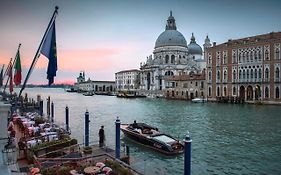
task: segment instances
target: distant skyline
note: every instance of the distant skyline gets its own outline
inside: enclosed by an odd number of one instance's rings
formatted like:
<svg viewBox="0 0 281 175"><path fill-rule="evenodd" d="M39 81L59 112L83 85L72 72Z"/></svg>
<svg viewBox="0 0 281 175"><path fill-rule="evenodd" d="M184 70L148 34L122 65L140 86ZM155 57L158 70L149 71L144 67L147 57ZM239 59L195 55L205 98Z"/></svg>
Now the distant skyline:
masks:
<svg viewBox="0 0 281 175"><path fill-rule="evenodd" d="M18 1L14 0L0 0L0 66L8 63L10 58L14 58L19 43L21 43L21 56L24 79L56 5L60 7L56 22L56 27L58 59L58 71L54 83L69 82L74 82L80 71L86 71L86 78L90 77L93 80L114 80L114 73L128 69L138 69L141 62L146 61L146 57L152 54L157 37L165 30L165 24L171 10L176 21L178 31L182 33L189 44L192 31L196 38L196 42L202 47L207 33L212 42L222 43L230 39L235 39L262 34L281 31L281 1L270 0L266 1L252 0L214 0L210 1L202 0L191 1L187 0L176 0L172 1L164 0L141 0L100 1L92 0L87 1L67 0L55 0L49 1L27 0ZM28 83L47 84L46 71L48 59L41 55L32 74Z"/></svg>

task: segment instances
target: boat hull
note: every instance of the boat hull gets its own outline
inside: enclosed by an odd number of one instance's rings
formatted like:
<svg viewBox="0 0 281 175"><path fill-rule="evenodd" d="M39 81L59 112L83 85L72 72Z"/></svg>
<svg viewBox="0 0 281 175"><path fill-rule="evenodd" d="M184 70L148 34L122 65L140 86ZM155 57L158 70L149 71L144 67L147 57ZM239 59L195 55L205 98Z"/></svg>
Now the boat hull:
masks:
<svg viewBox="0 0 281 175"><path fill-rule="evenodd" d="M121 124L121 129L124 134L129 138L133 140L139 144L143 145L159 152L166 155L177 155L183 153L183 147L182 149L178 151L179 150L172 150L168 148L170 147L165 144L157 141L149 137L141 136L143 135L134 132L128 129L127 128L128 125L122 126ZM184 146L182 145L181 145L182 147Z"/></svg>

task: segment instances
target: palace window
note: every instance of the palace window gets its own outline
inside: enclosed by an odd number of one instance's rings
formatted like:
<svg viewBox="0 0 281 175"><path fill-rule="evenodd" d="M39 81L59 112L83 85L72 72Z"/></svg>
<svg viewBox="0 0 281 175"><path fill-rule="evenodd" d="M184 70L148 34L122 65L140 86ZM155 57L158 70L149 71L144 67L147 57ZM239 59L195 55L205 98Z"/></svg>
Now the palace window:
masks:
<svg viewBox="0 0 281 175"><path fill-rule="evenodd" d="M209 81L210 80L212 79L211 74L211 72L209 72L208 77Z"/></svg>
<svg viewBox="0 0 281 175"><path fill-rule="evenodd" d="M212 91L210 86L208 89L209 93L208 91L209 96L212 96Z"/></svg>
<svg viewBox="0 0 281 175"><path fill-rule="evenodd" d="M262 72L260 68L259 70L259 77L261 80L262 76Z"/></svg>
<svg viewBox="0 0 281 175"><path fill-rule="evenodd" d="M227 90L225 86L224 88L224 96L226 96L227 92Z"/></svg>
<svg viewBox="0 0 281 175"><path fill-rule="evenodd" d="M236 53L233 53L232 62L232 63L236 63Z"/></svg>
<svg viewBox="0 0 281 175"><path fill-rule="evenodd" d="M251 70L251 78L255 77L254 76L254 73L252 68Z"/></svg>
<svg viewBox="0 0 281 175"><path fill-rule="evenodd" d="M245 62L245 51L243 54L242 62Z"/></svg>
<svg viewBox="0 0 281 175"><path fill-rule="evenodd" d="M217 96L220 96L220 87L217 87Z"/></svg>
<svg viewBox="0 0 281 175"><path fill-rule="evenodd" d="M223 64L227 64L227 57L225 53L223 59Z"/></svg>
<svg viewBox="0 0 281 175"><path fill-rule="evenodd" d="M241 77L242 73L241 69L240 71L239 69L239 79L243 78Z"/></svg>
<svg viewBox="0 0 281 175"><path fill-rule="evenodd" d="M276 79L279 79L280 75L280 72L279 67L276 67L275 74Z"/></svg>
<svg viewBox="0 0 281 175"><path fill-rule="evenodd" d="M205 82L201 81L201 86L202 90L204 87L204 83Z"/></svg>
<svg viewBox="0 0 281 175"><path fill-rule="evenodd" d="M269 77L269 71L267 67L265 70L265 79L268 79Z"/></svg>
<svg viewBox="0 0 281 175"><path fill-rule="evenodd" d="M224 74L224 75L223 79L226 80L227 78L227 71L225 69Z"/></svg>
<svg viewBox="0 0 281 175"><path fill-rule="evenodd" d="M249 79L249 69L247 69L247 79Z"/></svg>
<svg viewBox="0 0 281 175"><path fill-rule="evenodd" d="M257 56L257 52L255 50L254 55L255 62L257 62L257 58L258 60Z"/></svg>
<svg viewBox="0 0 281 175"><path fill-rule="evenodd" d="M220 80L220 71L217 71L217 80Z"/></svg>
<svg viewBox="0 0 281 175"><path fill-rule="evenodd" d="M269 98L269 91L268 87L265 87L265 98Z"/></svg>
<svg viewBox="0 0 281 175"><path fill-rule="evenodd" d="M257 69L255 69L255 78L257 78Z"/></svg>
<svg viewBox="0 0 281 175"><path fill-rule="evenodd" d="M196 91L195 93L195 97L198 97L198 92Z"/></svg>
<svg viewBox="0 0 281 175"><path fill-rule="evenodd" d="M280 92L279 87L276 87L275 92L275 98L278 99L280 98Z"/></svg>
<svg viewBox="0 0 281 175"><path fill-rule="evenodd" d="M250 61L253 62L253 52L250 52Z"/></svg>
<svg viewBox="0 0 281 175"><path fill-rule="evenodd" d="M247 78L246 77L246 72L247 71L243 70L243 79Z"/></svg>
<svg viewBox="0 0 281 175"><path fill-rule="evenodd" d="M233 73L233 80L237 79L236 78L236 70L234 70Z"/></svg>
<svg viewBox="0 0 281 175"><path fill-rule="evenodd" d="M233 87L233 95L236 95L236 87Z"/></svg>
<svg viewBox="0 0 281 175"><path fill-rule="evenodd" d="M269 51L267 49L265 52L265 59L268 60L269 60Z"/></svg>
<svg viewBox="0 0 281 175"><path fill-rule="evenodd" d="M249 52L247 52L246 55L246 61L249 62Z"/></svg>
<svg viewBox="0 0 281 175"><path fill-rule="evenodd" d="M275 55L275 59L280 59L280 53L279 48L276 48Z"/></svg>
<svg viewBox="0 0 281 175"><path fill-rule="evenodd" d="M241 61L241 53L239 53L238 60L240 64Z"/></svg>

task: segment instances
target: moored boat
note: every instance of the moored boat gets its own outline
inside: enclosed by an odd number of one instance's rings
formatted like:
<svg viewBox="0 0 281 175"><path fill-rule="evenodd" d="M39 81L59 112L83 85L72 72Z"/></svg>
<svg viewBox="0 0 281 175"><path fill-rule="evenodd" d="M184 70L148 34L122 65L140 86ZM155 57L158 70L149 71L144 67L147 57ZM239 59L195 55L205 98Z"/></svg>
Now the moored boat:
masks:
<svg viewBox="0 0 281 175"><path fill-rule="evenodd" d="M85 96L93 96L95 94L93 92L89 91L86 92L82 94Z"/></svg>
<svg viewBox="0 0 281 175"><path fill-rule="evenodd" d="M121 124L121 129L124 134L128 137L134 140L139 143L155 150L166 155L175 155L183 153L184 147L184 145L178 140L169 135L159 132L158 129L143 123L135 123L131 124Z"/></svg>
<svg viewBox="0 0 281 175"><path fill-rule="evenodd" d="M197 103L202 103L207 102L207 99L201 98L196 98L192 99L192 102Z"/></svg>

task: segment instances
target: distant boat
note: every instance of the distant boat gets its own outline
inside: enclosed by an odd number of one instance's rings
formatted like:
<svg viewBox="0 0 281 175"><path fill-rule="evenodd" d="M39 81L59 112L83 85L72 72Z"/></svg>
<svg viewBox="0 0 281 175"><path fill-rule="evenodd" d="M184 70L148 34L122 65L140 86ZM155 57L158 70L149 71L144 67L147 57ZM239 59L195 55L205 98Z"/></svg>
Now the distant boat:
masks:
<svg viewBox="0 0 281 175"><path fill-rule="evenodd" d="M136 123L132 124L121 124L121 129L124 134L130 138L141 144L145 146L153 149L157 151L166 155L175 155L183 153L184 147L184 145L178 140L169 135L159 132L157 128L152 127L144 123Z"/></svg>
<svg viewBox="0 0 281 175"><path fill-rule="evenodd" d="M70 92L76 92L78 91L73 88L69 88L71 89L68 89L65 91Z"/></svg>
<svg viewBox="0 0 281 175"><path fill-rule="evenodd" d="M201 98L196 98L192 99L192 102L197 103L202 103L207 102L207 99Z"/></svg>
<svg viewBox="0 0 281 175"><path fill-rule="evenodd" d="M93 92L89 91L86 92L82 94L85 96L93 96L95 94Z"/></svg>
<svg viewBox="0 0 281 175"><path fill-rule="evenodd" d="M120 98L136 98L137 97L136 92L132 91L121 91L117 93L119 94L115 95Z"/></svg>

